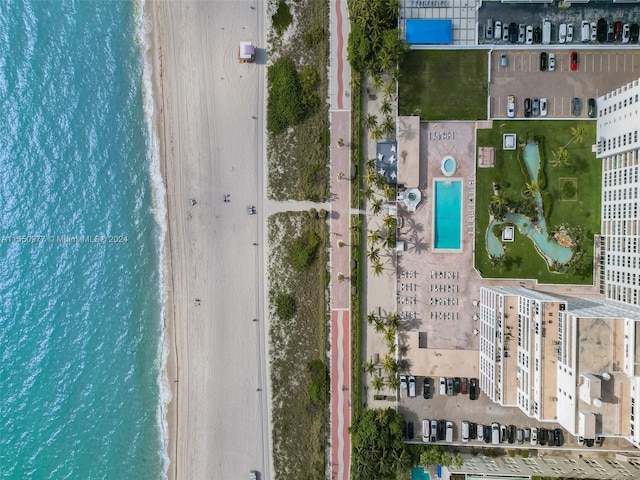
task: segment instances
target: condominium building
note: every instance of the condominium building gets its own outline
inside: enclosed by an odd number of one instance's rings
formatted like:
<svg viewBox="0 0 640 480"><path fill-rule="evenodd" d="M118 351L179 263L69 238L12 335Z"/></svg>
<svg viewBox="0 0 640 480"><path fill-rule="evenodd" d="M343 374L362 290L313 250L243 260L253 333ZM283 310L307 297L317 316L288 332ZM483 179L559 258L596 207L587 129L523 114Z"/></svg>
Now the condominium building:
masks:
<svg viewBox="0 0 640 480"><path fill-rule="evenodd" d="M542 422L557 422L572 435L593 438L600 436L622 437L640 448L640 417L636 408L640 403L640 268L638 202L639 173L640 79L598 98L597 103L598 113L596 155L602 162L602 227L598 245L600 298L575 298L563 295L553 295L516 287L486 287L481 290L479 387L494 401L502 405L517 407L530 417Z"/></svg>

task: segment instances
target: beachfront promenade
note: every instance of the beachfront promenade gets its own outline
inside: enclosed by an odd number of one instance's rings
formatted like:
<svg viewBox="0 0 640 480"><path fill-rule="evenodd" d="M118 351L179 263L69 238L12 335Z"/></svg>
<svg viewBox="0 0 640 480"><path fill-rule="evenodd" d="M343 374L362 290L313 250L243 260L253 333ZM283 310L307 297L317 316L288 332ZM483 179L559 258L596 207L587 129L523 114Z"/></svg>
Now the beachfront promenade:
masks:
<svg viewBox="0 0 640 480"><path fill-rule="evenodd" d="M330 420L331 428L330 443L331 447L330 464L331 480L350 480L351 445L349 431L351 423L351 341L350 328L351 320L350 303L351 293L350 270L350 180L350 141L351 137L350 122L350 67L347 61L346 42L349 32L349 24L346 0L330 0L330 106L331 141L330 190L332 195L330 221L331 253L331 280L330 284L331 304L331 335L330 348L331 370L331 405ZM338 281L338 274L344 275L344 281ZM344 246L340 247L338 242L343 242ZM344 145L339 147L340 139Z"/></svg>

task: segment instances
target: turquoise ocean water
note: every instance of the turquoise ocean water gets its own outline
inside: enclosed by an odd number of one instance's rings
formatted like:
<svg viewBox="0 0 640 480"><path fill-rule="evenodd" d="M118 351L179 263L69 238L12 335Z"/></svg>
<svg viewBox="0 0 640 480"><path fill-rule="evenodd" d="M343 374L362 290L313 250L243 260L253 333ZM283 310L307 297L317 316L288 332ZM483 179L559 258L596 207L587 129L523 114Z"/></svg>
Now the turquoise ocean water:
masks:
<svg viewBox="0 0 640 480"><path fill-rule="evenodd" d="M161 245L164 232L161 196L150 123L143 56L142 13L139 3L116 1L0 1L0 479L161 479L166 471L162 373L162 310Z"/></svg>

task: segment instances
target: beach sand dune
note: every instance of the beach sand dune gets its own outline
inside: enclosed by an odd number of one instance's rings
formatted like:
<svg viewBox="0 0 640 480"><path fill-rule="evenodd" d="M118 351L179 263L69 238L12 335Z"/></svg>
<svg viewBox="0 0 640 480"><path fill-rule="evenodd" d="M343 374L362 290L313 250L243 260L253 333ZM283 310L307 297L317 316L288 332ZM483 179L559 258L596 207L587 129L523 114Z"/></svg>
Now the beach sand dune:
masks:
<svg viewBox="0 0 640 480"><path fill-rule="evenodd" d="M235 1L151 1L145 6L152 19L152 50L154 74L155 120L160 141L163 172L166 184L169 227L167 238L167 331L170 348L167 370L173 396L168 412L169 432L169 479L244 479L251 469L269 472L265 359L265 325L260 319L263 306L262 277L262 190L264 65L237 63L238 42L248 40L262 46L262 3ZM247 215L246 205L257 205L259 215ZM231 201L222 201L227 193Z"/></svg>

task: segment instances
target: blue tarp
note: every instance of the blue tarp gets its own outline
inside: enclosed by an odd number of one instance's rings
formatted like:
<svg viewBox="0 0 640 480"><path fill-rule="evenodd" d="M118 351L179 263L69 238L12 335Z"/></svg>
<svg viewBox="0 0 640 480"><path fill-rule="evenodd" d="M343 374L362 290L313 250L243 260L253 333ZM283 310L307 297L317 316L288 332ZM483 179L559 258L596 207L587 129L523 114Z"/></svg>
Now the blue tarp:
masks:
<svg viewBox="0 0 640 480"><path fill-rule="evenodd" d="M406 41L410 44L452 44L452 21L444 19L406 19Z"/></svg>

